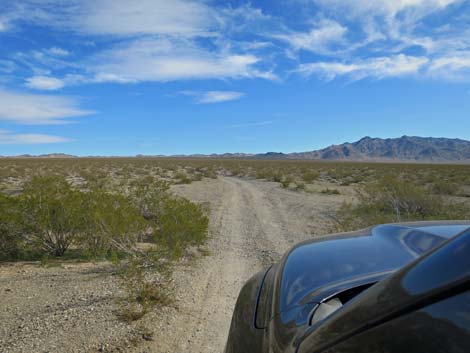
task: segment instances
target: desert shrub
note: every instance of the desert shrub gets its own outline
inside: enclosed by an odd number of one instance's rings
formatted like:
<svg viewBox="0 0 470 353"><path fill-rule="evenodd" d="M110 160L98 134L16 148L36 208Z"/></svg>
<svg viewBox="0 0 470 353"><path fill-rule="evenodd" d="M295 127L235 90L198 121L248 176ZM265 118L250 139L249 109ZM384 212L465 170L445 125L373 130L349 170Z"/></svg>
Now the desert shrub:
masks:
<svg viewBox="0 0 470 353"><path fill-rule="evenodd" d="M142 215L147 221L150 228L152 229L153 239L156 243L168 249L175 258L180 257L187 246L202 244L207 237L208 223L208 219L203 205L199 205L191 202L183 198L176 198L169 194L168 189L168 184L151 178L146 178L133 184L131 188L131 193L133 201Z"/></svg>
<svg viewBox="0 0 470 353"><path fill-rule="evenodd" d="M136 249L130 258L123 261L118 261L119 270L118 274L126 296L122 299L118 317L124 321L129 322L140 319L154 307L158 305L163 306L173 303L172 295L172 289L170 283L171 266L168 260L168 254L165 249L140 250Z"/></svg>
<svg viewBox="0 0 470 353"><path fill-rule="evenodd" d="M283 176L280 182L282 188L289 188L289 187L294 180L293 179L291 176Z"/></svg>
<svg viewBox="0 0 470 353"><path fill-rule="evenodd" d="M284 178L283 177L281 174L276 173L272 173L270 179L271 180L275 182L282 183Z"/></svg>
<svg viewBox="0 0 470 353"><path fill-rule="evenodd" d="M120 309L117 313L117 317L121 320L129 324L130 323L134 321L138 320L145 316L148 312L149 308L145 308L141 305L137 303L133 302L125 302L127 303L123 303Z"/></svg>
<svg viewBox="0 0 470 353"><path fill-rule="evenodd" d="M217 179L217 173L212 169L207 169L209 168L202 170L202 175L207 178L213 179Z"/></svg>
<svg viewBox="0 0 470 353"><path fill-rule="evenodd" d="M83 206L84 197L82 192L74 190L64 177L49 176L47 177L35 177L26 185L24 190L20 197L23 209L25 224L28 228L28 240L44 251L55 256L62 256L84 231L86 224L86 218Z"/></svg>
<svg viewBox="0 0 470 353"><path fill-rule="evenodd" d="M17 259L24 250L24 242L22 237L23 223L19 205L18 199L0 193L0 259Z"/></svg>
<svg viewBox="0 0 470 353"><path fill-rule="evenodd" d="M18 198L7 198L3 196L1 202L9 201L9 207L1 208L10 210L8 214L5 210L0 217L3 230L8 223L4 219L10 220L9 227L2 237L12 239L26 251L28 247L34 248L39 256L46 254L54 256L63 256L71 246L94 257L107 254L114 250L132 246L145 227L145 221L140 211L131 198L122 193L116 192L110 192L98 187L93 187L85 192L74 189L64 177L34 177L30 182L26 184L22 193ZM21 227L12 228L11 221L15 216L17 220L14 224L21 223ZM13 245L12 241L8 242Z"/></svg>
<svg viewBox="0 0 470 353"><path fill-rule="evenodd" d="M309 172L305 172L302 174L302 178L305 183L309 184L313 183L316 179L318 179L320 175L318 172L308 171Z"/></svg>
<svg viewBox="0 0 470 353"><path fill-rule="evenodd" d="M173 258L177 258L181 256L186 247L194 245L201 245L205 240L207 236L208 226L208 219L204 211L203 206L195 204L183 198L177 198L169 197L164 200L164 206L160 211L159 216L154 223L154 238L157 243L167 248L171 253Z"/></svg>
<svg viewBox="0 0 470 353"><path fill-rule="evenodd" d="M90 188L106 188L111 183L111 179L109 175L109 173L104 170L100 169L94 169L92 170L84 170L80 171L79 175L85 180Z"/></svg>
<svg viewBox="0 0 470 353"><path fill-rule="evenodd" d="M455 183L450 181L442 180L435 180L432 185L432 191L437 194L444 195L455 195L459 193L459 186Z"/></svg>
<svg viewBox="0 0 470 353"><path fill-rule="evenodd" d="M468 207L463 204L451 204L445 201L441 196L430 194L428 190L424 187L416 186L402 180L392 177L384 177L377 182L364 186L358 190L358 200L357 204L344 204L337 213L336 220L337 225L340 230L350 230L381 223L399 222L419 220L450 219L468 219L470 215Z"/></svg>
<svg viewBox="0 0 470 353"><path fill-rule="evenodd" d="M129 188L129 197L138 209L142 216L147 220L156 222L159 216L161 209L164 207L164 203L168 196L169 185L167 182L158 180L152 177L146 177L139 179L132 182Z"/></svg>
<svg viewBox="0 0 470 353"><path fill-rule="evenodd" d="M203 179L203 175L200 173L196 173L192 175L192 181L201 181Z"/></svg>
<svg viewBox="0 0 470 353"><path fill-rule="evenodd" d="M255 176L256 179L264 179L268 180L270 177L269 173L268 173L264 170L257 170L254 176Z"/></svg>
<svg viewBox="0 0 470 353"><path fill-rule="evenodd" d="M192 181L192 179L188 177L188 176L186 173L182 172L178 172L174 175L174 179L176 179L178 184L190 184Z"/></svg>
<svg viewBox="0 0 470 353"><path fill-rule="evenodd" d="M362 181L363 181L364 177L360 175L352 175L343 179L340 183L340 185L344 186L348 186L352 184L359 183Z"/></svg>
<svg viewBox="0 0 470 353"><path fill-rule="evenodd" d="M124 248L131 248L136 241L138 236L145 228L145 220L134 203L129 198L122 194L114 194L105 192L99 189L94 189L83 195L83 210L86 223L82 233L78 239L82 248L93 257L111 254L113 250L121 251Z"/></svg>

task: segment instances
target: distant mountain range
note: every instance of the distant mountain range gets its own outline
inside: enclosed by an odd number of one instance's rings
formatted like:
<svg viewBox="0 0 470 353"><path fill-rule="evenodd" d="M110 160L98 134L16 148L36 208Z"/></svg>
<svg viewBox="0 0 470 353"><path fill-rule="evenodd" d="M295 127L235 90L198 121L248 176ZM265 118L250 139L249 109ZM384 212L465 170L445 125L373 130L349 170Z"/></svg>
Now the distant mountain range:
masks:
<svg viewBox="0 0 470 353"><path fill-rule="evenodd" d="M356 142L330 146L324 149L309 152L295 153L288 154L288 158L303 159L346 160L392 160L415 161L470 161L470 141L458 139L405 136L398 138L390 138L386 139L365 137Z"/></svg>
<svg viewBox="0 0 470 353"><path fill-rule="evenodd" d="M279 160L299 159L304 160L329 160L352 161L409 161L432 162L470 162L470 141L459 139L406 136L395 138L373 138L367 136L355 142L348 142L338 145L332 145L323 149L305 152L289 153L271 152L259 154L232 153L204 155L204 154L164 156L160 155L156 156L140 155L134 156L140 158L159 157L188 158L210 158L233 159L256 159ZM76 156L60 153L34 156L30 155L15 156L19 158L77 158ZM101 156L92 156L96 159Z"/></svg>
<svg viewBox="0 0 470 353"><path fill-rule="evenodd" d="M199 155L194 155L191 157L222 158L274 159L283 160L293 159L312 160L373 161L418 161L441 162L470 162L470 141L458 139L405 136L398 138L372 138L367 136L355 142L350 143L348 142L338 145L332 145L323 149L305 152L289 153L270 152L261 154L243 154Z"/></svg>

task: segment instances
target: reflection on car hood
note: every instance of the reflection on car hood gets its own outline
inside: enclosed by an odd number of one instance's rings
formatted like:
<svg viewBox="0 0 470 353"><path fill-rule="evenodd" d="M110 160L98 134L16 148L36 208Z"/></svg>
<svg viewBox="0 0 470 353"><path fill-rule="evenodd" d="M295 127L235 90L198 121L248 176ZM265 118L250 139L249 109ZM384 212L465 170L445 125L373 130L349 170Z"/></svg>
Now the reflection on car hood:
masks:
<svg viewBox="0 0 470 353"><path fill-rule="evenodd" d="M280 285L278 312L284 313L293 308L303 305L309 301L318 301L318 296L312 300L311 293L329 287L334 283L353 283L355 279L367 278L380 279L380 275L387 275L400 268L444 241L460 233L470 227L470 222L449 222L441 223L427 222L425 223L414 223L399 225L382 225L357 232L330 237L319 238L305 243L301 243L290 251L283 260L283 267Z"/></svg>

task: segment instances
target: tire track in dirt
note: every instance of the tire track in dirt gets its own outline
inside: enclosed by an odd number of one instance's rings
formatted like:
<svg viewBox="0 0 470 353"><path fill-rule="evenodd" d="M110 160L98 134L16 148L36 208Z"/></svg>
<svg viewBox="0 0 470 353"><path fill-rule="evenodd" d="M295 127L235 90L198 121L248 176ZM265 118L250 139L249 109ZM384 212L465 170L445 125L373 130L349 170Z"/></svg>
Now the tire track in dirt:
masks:
<svg viewBox="0 0 470 353"><path fill-rule="evenodd" d="M307 220L283 213L291 207L281 207L276 203L281 202L282 198L273 199L272 193L280 192L277 185L265 185L260 182L235 178L224 177L209 185L190 185L179 193L196 201L211 201L210 232L211 237L208 243L210 255L197 260L195 266L179 266L174 273L178 310L167 309L155 316L155 340L140 348L135 352L221 353L224 348L229 328L233 308L240 289L247 279L273 261L278 260L285 251L295 242L309 238ZM289 234L289 227L306 230L302 236L294 236ZM302 226L292 227L292 222L301 222ZM292 192L293 201L300 194Z"/></svg>

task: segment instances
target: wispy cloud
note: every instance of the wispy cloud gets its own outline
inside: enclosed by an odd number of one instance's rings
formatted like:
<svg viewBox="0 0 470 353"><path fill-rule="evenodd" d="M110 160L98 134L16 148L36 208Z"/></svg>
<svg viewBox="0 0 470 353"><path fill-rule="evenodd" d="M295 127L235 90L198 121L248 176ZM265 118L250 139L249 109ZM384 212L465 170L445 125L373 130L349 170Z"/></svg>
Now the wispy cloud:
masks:
<svg viewBox="0 0 470 353"><path fill-rule="evenodd" d="M340 76L348 76L353 80L359 80L368 77L379 79L391 77L397 77L417 74L419 71L429 60L425 57L407 56L403 54L387 57L380 57L361 60L356 60L344 63L340 62L316 62L299 65L297 72L306 76L316 75L326 80L331 80Z"/></svg>
<svg viewBox="0 0 470 353"><path fill-rule="evenodd" d="M20 3L10 0L5 0L3 20L1 21L6 29L23 22L35 23L92 35L108 35L131 36L146 34L168 34L184 36L191 36L207 34L210 30L215 21L211 8L202 2L189 0L141 0L137 1L119 0L71 0L67 1L57 0L38 1L32 0L25 0Z"/></svg>
<svg viewBox="0 0 470 353"><path fill-rule="evenodd" d="M64 137L42 134L16 134L6 130L0 130L0 145L20 145L39 144L43 144L62 143L72 141L69 139Z"/></svg>
<svg viewBox="0 0 470 353"><path fill-rule="evenodd" d="M468 29L468 0L299 0L290 2L313 16L297 16L303 21L295 22L281 13L271 14L266 12L269 6L263 6L263 10L247 3L236 6L202 0L142 0L138 1L118 0L25 0L21 1L5 0L0 4L0 33L18 29L25 23L42 26L65 33L76 41L95 40L100 44L96 48L83 51L73 49L73 43L18 53L13 58L1 57L0 70L23 78L29 89L54 90L68 86L95 83L133 84L143 82L166 82L182 80L233 79L255 79L276 80L285 76L296 66L296 70L308 76L315 74L327 79L348 75L354 79L369 77L377 78L415 76L449 80L469 79L467 61L470 57L470 33ZM452 18L448 23L439 23L444 13ZM20 67L30 72L21 75L15 70ZM372 72L368 74L365 65L372 65ZM463 14L457 14L458 6L463 6Z"/></svg>
<svg viewBox="0 0 470 353"><path fill-rule="evenodd" d="M51 56L48 51L36 51L32 53L20 53L16 58L25 66L29 67L34 75L25 79L27 88L46 90L56 90L68 86L73 86L94 83L115 83L124 84L144 82L166 82L182 80L221 79L250 79L259 78L267 80L277 80L277 76L272 71L264 69L259 66L263 58L252 54L238 54L226 49L221 50L205 48L190 40L173 38L140 38L126 41L107 50L100 51L76 63L71 63L63 60L59 57ZM73 74L69 73L62 76L55 75L51 72L58 68L63 70L68 68L73 69Z"/></svg>
<svg viewBox="0 0 470 353"><path fill-rule="evenodd" d="M62 48L56 47L52 47L48 49L45 51L51 55L60 57L64 57L70 55L70 52Z"/></svg>
<svg viewBox="0 0 470 353"><path fill-rule="evenodd" d="M419 47L427 52L433 52L440 48L446 51L458 44L449 42L445 43L441 39L447 35L438 31L434 23L428 24L425 20L431 15L436 17L453 5L459 6L468 0L403 0L397 1L379 0L375 1L361 0L315 0L322 8L325 13L330 15L337 14L343 23L351 23L356 29L356 37L348 45L354 49L363 48L382 51L399 52L411 47ZM454 23L447 23L447 30L454 30L458 28L457 32L453 34L454 38L465 26L461 27L456 19Z"/></svg>
<svg viewBox="0 0 470 353"><path fill-rule="evenodd" d="M241 55L223 51L210 51L185 40L149 39L139 39L101 53L92 58L87 65L88 69L93 75L94 82L116 82L121 83L151 81L165 82L186 79L256 78L275 79L275 75L270 72L261 70L255 67L261 58L251 55Z"/></svg>
<svg viewBox="0 0 470 353"><path fill-rule="evenodd" d="M6 0L9 5L4 11L10 22L19 25L24 22L28 22L57 29L110 39L119 39L116 45L112 45L113 41L109 41L106 49L101 49L89 54L84 58L73 58L68 50L58 47L54 47L17 54L14 59L33 72L27 79L27 87L35 89L53 90L65 86L90 83L118 83L163 82L192 79L230 79L257 78L273 80L278 78L271 70L263 68L263 57L252 53L255 49L242 48L227 40L225 34L239 28L240 18L244 18L245 24L268 19L260 10L244 5L237 8L229 7L210 7L205 1L183 0L143 0L134 2L125 0L73 0L65 2L58 0L41 1L25 0L21 6L10 0Z"/></svg>
<svg viewBox="0 0 470 353"><path fill-rule="evenodd" d="M345 33L347 32L347 28L341 25L335 21L323 19L307 32L298 32L286 34L274 34L273 38L281 40L285 42L295 50L301 50L301 49L323 54L331 52L330 46L343 41Z"/></svg>
<svg viewBox="0 0 470 353"><path fill-rule="evenodd" d="M26 85L28 88L42 90L55 90L63 88L65 84L62 80L53 77L41 76L35 76L28 78L26 81Z"/></svg>
<svg viewBox="0 0 470 353"><path fill-rule="evenodd" d="M225 128L233 129L240 128L254 127L265 126L270 125L274 123L274 121L259 121L261 122L257 122L245 123L229 125L225 126Z"/></svg>
<svg viewBox="0 0 470 353"><path fill-rule="evenodd" d="M97 112L80 108L79 102L76 98L70 97L42 95L13 92L12 91L0 90L0 120L7 121L19 124L30 125L48 125L65 124L70 122L69 118L90 115Z"/></svg>
<svg viewBox="0 0 470 353"><path fill-rule="evenodd" d="M411 10L415 13L411 14L416 17L421 17L431 12L442 9L453 3L457 3L462 0L398 0L394 1L386 0L377 0L373 1L367 0L313 0L317 3L322 5L326 8L333 9L337 11L342 10L348 12L342 12L340 13L346 16L363 16L364 14L371 15L376 15L380 14L390 16L394 16L401 12L408 10Z"/></svg>
<svg viewBox="0 0 470 353"><path fill-rule="evenodd" d="M244 92L230 91L181 91L180 94L193 97L195 103L200 104L208 104L225 102L237 100L241 99L244 95Z"/></svg>
<svg viewBox="0 0 470 353"><path fill-rule="evenodd" d="M119 0L88 0L78 2L78 7L70 21L75 30L82 31L92 34L121 35L156 34L166 34L188 36L204 35L210 32L215 22L212 10L202 2L179 0L141 0L137 1ZM119 21L115 19L125 19L125 21Z"/></svg>
<svg viewBox="0 0 470 353"><path fill-rule="evenodd" d="M441 57L433 61L429 68L428 72L430 76L444 77L450 80L454 80L458 81L461 80L470 79L470 51L451 56L447 56Z"/></svg>

